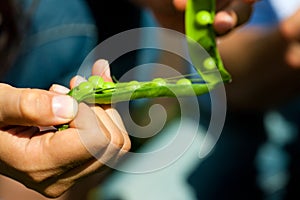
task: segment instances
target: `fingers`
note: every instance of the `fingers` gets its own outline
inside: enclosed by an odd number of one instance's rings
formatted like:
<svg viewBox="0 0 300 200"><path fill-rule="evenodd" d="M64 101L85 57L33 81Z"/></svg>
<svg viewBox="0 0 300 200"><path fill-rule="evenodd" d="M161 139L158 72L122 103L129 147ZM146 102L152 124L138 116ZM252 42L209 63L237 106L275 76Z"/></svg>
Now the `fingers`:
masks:
<svg viewBox="0 0 300 200"><path fill-rule="evenodd" d="M0 84L0 95L5 98L0 98L0 126L9 125L18 125L41 126L51 126L60 124L67 123L72 120L75 116L77 112L77 103L74 99L69 96L56 94L52 92L36 89L21 89L15 88L5 84Z"/></svg>
<svg viewBox="0 0 300 200"><path fill-rule="evenodd" d="M112 114L107 112L100 107L94 107L91 109L85 104L81 103L79 106L79 110L77 116L70 124L70 128L55 134L51 140L51 147L63 147L64 151L58 148L53 148L49 150L51 153L52 157L58 153L62 159L60 163L55 163L58 165L65 165L68 160L72 160L77 162L81 162L92 157L97 158L101 163L108 164L112 158L120 157L126 153L130 148L130 141L127 133L120 122L120 118L116 118L117 112L113 113L113 119ZM83 148L78 148L78 141L80 141ZM74 137L74 131L76 131L76 135Z"/></svg>
<svg viewBox="0 0 300 200"><path fill-rule="evenodd" d="M217 13L215 17L214 26L215 31L220 35L222 35L228 32L234 28L236 26L237 22L237 15L232 11L221 11Z"/></svg>
<svg viewBox="0 0 300 200"><path fill-rule="evenodd" d="M100 107L93 107L92 109L98 117L99 122L100 126L106 127L102 129L105 134L110 140L111 145L112 145L116 148L126 152L130 149L131 145L130 140L122 120L118 112L114 109L109 107L104 109Z"/></svg>
<svg viewBox="0 0 300 200"><path fill-rule="evenodd" d="M215 29L217 33L221 35L225 34L234 28L238 26L243 24L248 21L251 15L252 11L252 3L247 3L244 1L239 0L235 0L230 2L230 3L225 5L221 5L221 11L217 12L215 17L214 26Z"/></svg>
<svg viewBox="0 0 300 200"><path fill-rule="evenodd" d="M114 125L118 127L119 131L117 132L120 134L119 137L123 137L123 143L121 147L122 150L126 152L130 150L131 146L130 138L129 137L125 127L123 121L120 116L116 109L112 108L107 108L105 109L104 109L107 114L110 118L114 124Z"/></svg>
<svg viewBox="0 0 300 200"><path fill-rule="evenodd" d="M103 59L99 59L101 60L96 61L94 65L93 66L92 71L92 75L97 75L101 76L104 80L105 81L112 81L110 73L110 67L108 61Z"/></svg>
<svg viewBox="0 0 300 200"><path fill-rule="evenodd" d="M130 148L130 142L121 119L120 117L115 117L113 120L110 116L114 115L116 116L119 114L112 111L105 112L111 106L105 106L105 111L102 107L94 106L84 106L80 104L80 109L79 109L77 117L69 124L71 129L75 129L79 131L79 135L86 148L91 152L94 156L101 155L101 159L105 161L109 160L113 156L113 152L117 152L124 149L127 150ZM111 81L109 66L108 61L104 60L98 60L94 65L92 70L92 74L101 76L107 81ZM75 76L70 82L71 89L82 82L87 81L86 79L80 76ZM65 88L63 88L57 85L53 85L51 88L52 91L61 92L65 92ZM111 145L114 147L112 148L104 148Z"/></svg>
<svg viewBox="0 0 300 200"><path fill-rule="evenodd" d="M40 145L35 146L35 151L39 152L43 152L43 156L40 158L42 164L48 167L53 169L61 167L62 171L77 167L83 164L92 159L93 159L94 154L103 156L110 143L110 130L105 127L100 126L97 117L93 111L84 103L80 103L78 113L75 119L70 122L70 128L62 131L58 131L54 133L48 132L35 137L30 139L33 145L34 140L38 140L43 142L39 142ZM116 154L118 154L119 149L115 152L109 152L113 155L105 155L107 160L108 160ZM26 151L30 151L30 147L28 146ZM38 147L43 148L38 150Z"/></svg>
<svg viewBox="0 0 300 200"><path fill-rule="evenodd" d="M86 79L78 75L77 76L73 77L70 82L70 88L73 88L77 86L82 82L88 81Z"/></svg>
<svg viewBox="0 0 300 200"><path fill-rule="evenodd" d="M121 159L129 150L131 146L130 140L120 116L116 110L110 108L104 109L96 106L91 108L82 103L79 106L79 111L74 121L70 122L70 128L68 129L54 134L49 147L51 152L51 156L60 155L60 158L56 164L64 166L69 165L69 168L74 168L69 172L73 174L71 178L73 179L77 179L94 171L104 166L105 165L112 168L121 161ZM71 174L67 173L62 176L68 176ZM71 159L74 165L76 168L72 167ZM62 148L53 148L59 146ZM75 130L77 134L73 134Z"/></svg>
<svg viewBox="0 0 300 200"><path fill-rule="evenodd" d="M70 89L65 87L61 85L55 84L54 84L50 87L49 91L55 92L59 94L67 94L70 90Z"/></svg>
<svg viewBox="0 0 300 200"><path fill-rule="evenodd" d="M108 105L104 107L94 106L88 106L84 104L80 104L78 113L75 119L69 124L70 128L64 131L63 135L67 131L74 130L78 131L79 136L86 149L96 158L101 159L101 163L106 163L114 157L119 157L123 155L129 150L131 145L130 140L126 131L123 123L121 118L115 109L111 109ZM92 75L98 75L102 77L106 81L111 81L109 65L108 61L102 59L95 62L92 71ZM87 81L86 79L80 76L75 76L70 82L71 89L82 82ZM67 91L66 89L58 85L53 85L50 89L55 92L62 93ZM69 149L73 149L70 146Z"/></svg>
<svg viewBox="0 0 300 200"><path fill-rule="evenodd" d="M110 67L108 61L103 59L98 59L94 64L92 70L92 75L96 75L101 76L104 80L105 81L112 81L112 79L110 73ZM88 81L86 79L81 76L76 76L72 78L70 82L70 87L72 88L78 85L82 82Z"/></svg>
<svg viewBox="0 0 300 200"><path fill-rule="evenodd" d="M102 116L99 120L101 121L100 124L105 124L106 128L111 131L107 132L108 135L109 133L110 143L104 155L105 156L100 157L98 156L97 158L100 162L105 164L111 168L115 168L122 160L126 159L125 155L130 150L131 146L131 142L129 137L127 133L121 118L119 114L115 109L111 108L102 109L98 107L94 107L94 111L98 116Z"/></svg>
<svg viewBox="0 0 300 200"><path fill-rule="evenodd" d="M0 141L4 141L0 149L3 151L3 160L15 169L26 174L26 180L21 179L28 187L33 188L50 196L56 196L72 185L74 181L97 170L101 170L106 165L112 168L130 148L130 142L127 134L120 120L116 115L118 113L114 111L107 112L99 107L96 108L95 112L85 104L81 103L76 117L70 124L70 128L63 131L39 133L39 130L33 127L20 127L13 128L0 134Z"/></svg>
<svg viewBox="0 0 300 200"><path fill-rule="evenodd" d="M245 1L235 0L237 1L233 1L227 9L236 13L237 18L236 25L241 25L247 22L249 19L251 15L252 11L253 8L251 3L246 3Z"/></svg>
<svg viewBox="0 0 300 200"><path fill-rule="evenodd" d="M119 114L116 110L112 108L108 105L104 106L101 107L103 108L97 107L93 107L93 109L96 114L100 120L100 121L105 122L105 123L109 130L115 130L116 128L116 133L120 133L119 138L123 138L123 140L122 141L114 140L114 136L110 136L111 139L113 144L120 147L122 150L127 151L131 148L131 143L120 115ZM104 78L105 81L112 81L110 73L110 68L109 64L107 60L100 59L94 64L92 72L93 75L99 75ZM102 116L106 116L108 118L106 118ZM112 123L108 123L109 120Z"/></svg>

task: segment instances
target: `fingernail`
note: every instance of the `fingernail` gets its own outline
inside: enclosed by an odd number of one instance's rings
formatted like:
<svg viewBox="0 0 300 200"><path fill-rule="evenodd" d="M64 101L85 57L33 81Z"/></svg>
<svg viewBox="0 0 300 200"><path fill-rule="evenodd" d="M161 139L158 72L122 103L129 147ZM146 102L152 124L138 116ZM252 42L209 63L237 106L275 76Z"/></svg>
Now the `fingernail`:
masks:
<svg viewBox="0 0 300 200"><path fill-rule="evenodd" d="M106 79L104 80L109 80L110 82L111 78L110 70L109 65L106 69L105 67L104 74L104 75Z"/></svg>
<svg viewBox="0 0 300 200"><path fill-rule="evenodd" d="M61 85L55 84L54 83L51 87L51 89L55 92L62 94L67 94L70 90L67 88Z"/></svg>
<svg viewBox="0 0 300 200"><path fill-rule="evenodd" d="M110 78L110 71L109 64L107 60L100 60L99 62L103 63L101 64L103 68L104 72L103 70L104 76L107 76L105 77Z"/></svg>
<svg viewBox="0 0 300 200"><path fill-rule="evenodd" d="M215 27L216 31L220 34L223 34L229 31L233 28L235 24L235 20L233 16L228 13L228 12L221 11L216 15L215 22Z"/></svg>
<svg viewBox="0 0 300 200"><path fill-rule="evenodd" d="M72 119L76 116L78 109L78 105L76 101L76 100L69 96L65 95L57 95L59 96L54 96L52 100L52 110L55 116L64 120L68 120Z"/></svg>
<svg viewBox="0 0 300 200"><path fill-rule="evenodd" d="M102 77L110 80L111 78L109 63L108 61L104 59L101 59L97 61L97 66L99 66L101 73L100 75L105 77Z"/></svg>
<svg viewBox="0 0 300 200"><path fill-rule="evenodd" d="M96 61L98 66L104 67L105 68L109 66L109 62L107 60L103 59L100 59Z"/></svg>

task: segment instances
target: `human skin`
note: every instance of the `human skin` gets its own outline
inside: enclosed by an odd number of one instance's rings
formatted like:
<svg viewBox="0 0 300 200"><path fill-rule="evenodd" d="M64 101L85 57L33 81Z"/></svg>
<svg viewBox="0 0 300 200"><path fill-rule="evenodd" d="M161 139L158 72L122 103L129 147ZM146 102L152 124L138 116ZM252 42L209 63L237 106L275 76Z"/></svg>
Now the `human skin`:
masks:
<svg viewBox="0 0 300 200"><path fill-rule="evenodd" d="M99 173L107 170L106 161L118 162L130 148L130 141L121 119L116 110L109 107L89 106L83 103L78 104L70 97L64 94L68 89L58 85L53 85L49 91L34 89L25 89L15 88L5 84L0 84L0 89L1 97L6 97L0 99L0 173L11 178L40 193L48 197L58 197L71 188L75 183L92 174ZM97 61L93 68L93 72L99 75L103 74L104 79L108 80L111 78L105 75L109 74L108 65L103 66L104 61ZM70 128L63 131L57 131L51 127L63 123L70 123ZM97 152L101 152L100 156L96 158L92 156L86 147L87 144L92 146ZM75 87L76 82L74 78L71 82L71 87ZM88 142L83 144L82 140ZM64 100L66 104L61 104Z"/></svg>
<svg viewBox="0 0 300 200"><path fill-rule="evenodd" d="M217 33L221 35L226 33L238 26L246 22L249 18L251 14L252 10L252 5L256 0L217 0L217 12L214 23L214 27ZM131 0L136 3L147 8L151 9L154 15L160 24L161 26L179 31L184 33L184 11L186 6L187 0L146 0L148 1L140 0Z"/></svg>
<svg viewBox="0 0 300 200"><path fill-rule="evenodd" d="M300 20L300 9L296 13L274 26L268 27L245 27L221 38L218 47L222 56L225 66L231 74L233 79L232 83L226 85L227 98L229 105L232 110L243 110L262 111L279 106L291 100L295 97L299 95L300 84L299 80L300 74Z"/></svg>

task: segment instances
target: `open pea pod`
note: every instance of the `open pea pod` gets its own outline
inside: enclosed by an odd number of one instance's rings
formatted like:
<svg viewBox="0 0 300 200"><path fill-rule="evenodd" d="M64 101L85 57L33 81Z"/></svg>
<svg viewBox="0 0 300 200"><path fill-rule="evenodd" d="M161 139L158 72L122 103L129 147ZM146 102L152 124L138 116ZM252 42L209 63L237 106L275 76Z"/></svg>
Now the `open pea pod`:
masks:
<svg viewBox="0 0 300 200"><path fill-rule="evenodd" d="M167 97L177 97L201 95L208 92L221 82L227 82L231 80L231 76L225 69L219 54L216 43L216 36L212 25L214 20L216 4L214 0L188 0L185 17L185 26L187 38L188 48L192 63L194 67L202 78L202 82L195 82L191 81L182 85L181 81L176 81L168 79L165 80L161 78L146 82L140 82L134 81L116 84L102 81L99 81L97 77L91 77L88 82L78 86L71 90L69 94L80 102L83 101L89 103L109 104L118 102L144 98ZM203 47L208 54L203 55ZM88 83L89 82L93 83L93 86ZM199 46L201 46L200 52L199 50Z"/></svg>
<svg viewBox="0 0 300 200"><path fill-rule="evenodd" d="M92 76L87 81L82 83L70 91L69 95L74 97L79 102L102 104L110 104L124 101L128 101L143 98L170 97L181 97L201 95L207 93L216 87L219 83L231 81L230 74L225 70L216 45L216 37L212 26L215 14L215 0L188 0L185 19L187 40L189 52L193 66L201 77L200 81L195 81L191 79L183 78L170 78L166 79L160 78L145 82L141 82L135 81L118 83L106 82L100 77ZM207 54L203 56L203 51L199 51L199 45L206 50ZM67 128L67 124L57 128L60 130Z"/></svg>
<svg viewBox="0 0 300 200"><path fill-rule="evenodd" d="M181 97L194 96L204 94L211 90L214 86L213 84L193 83L192 80L186 78L174 79L170 79L156 78L150 81L144 82L140 82L136 81L116 83L108 82L104 82L102 78L98 76L91 76L87 82L83 82L69 92L69 94L73 97L79 102L93 103L100 104L107 104L144 98L169 97Z"/></svg>
<svg viewBox="0 0 300 200"><path fill-rule="evenodd" d="M231 78L230 74L226 70L224 66L217 48L216 39L216 35L214 30L213 25L215 14L216 4L215 0L188 0L186 9L185 18L185 29L188 43L188 47L191 60L194 66L197 71L206 82L216 84L219 82L229 82ZM206 51L209 55L200 55L199 48L200 44Z"/></svg>

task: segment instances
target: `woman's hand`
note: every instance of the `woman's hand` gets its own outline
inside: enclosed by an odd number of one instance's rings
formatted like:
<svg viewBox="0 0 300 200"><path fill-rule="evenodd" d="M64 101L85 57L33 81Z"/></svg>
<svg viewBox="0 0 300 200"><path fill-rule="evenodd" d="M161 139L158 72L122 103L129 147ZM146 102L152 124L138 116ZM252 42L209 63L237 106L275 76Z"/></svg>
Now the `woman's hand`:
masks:
<svg viewBox="0 0 300 200"><path fill-rule="evenodd" d="M74 99L61 93L67 92L62 86L55 85L48 91L33 89L18 89L5 84L0 84L0 91L1 95L0 104L0 172L22 183L26 186L48 197L55 197L59 196L66 191L80 179L96 172L102 172L107 169L106 162L118 162L122 157L130 148L130 141L121 119L117 112L111 108L104 108L97 106L90 107L83 103L78 104ZM58 131L51 127L69 122L70 128L62 131ZM95 65L93 71L96 73L103 73L98 61ZM49 127L43 130L41 127ZM92 156L91 153L97 157Z"/></svg>
<svg viewBox="0 0 300 200"><path fill-rule="evenodd" d="M215 17L214 26L215 29L217 33L221 35L225 34L230 31L236 27L241 25L247 22L249 19L252 13L252 5L258 0L217 0L217 12ZM181 0L176 0L179 1Z"/></svg>

